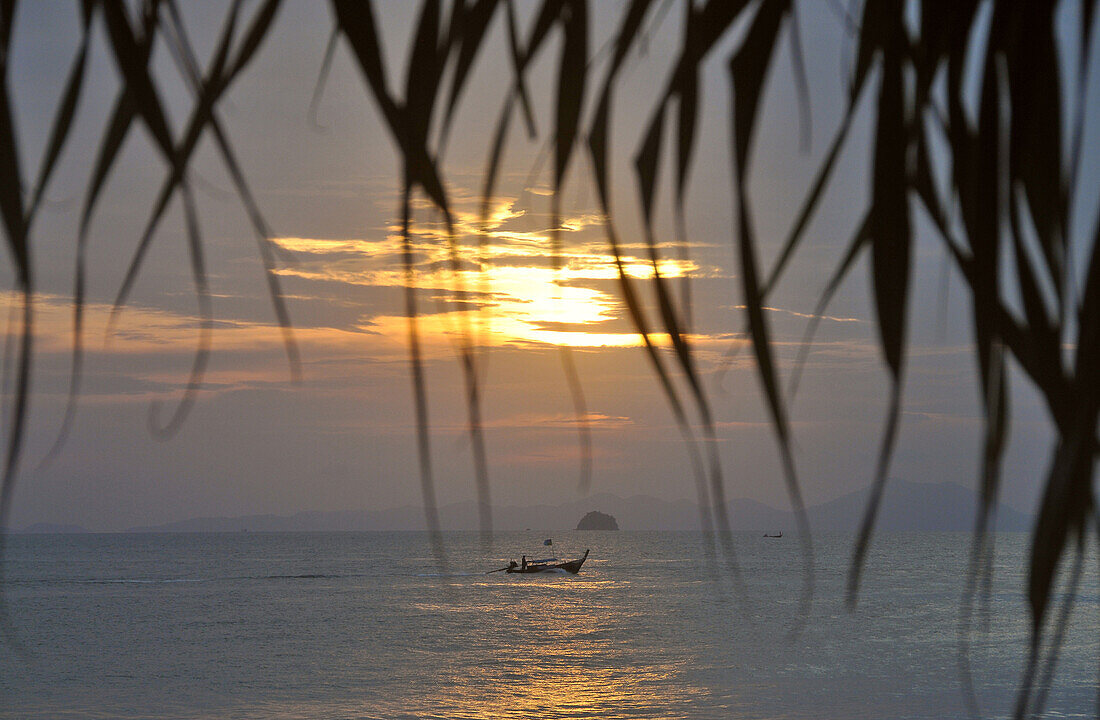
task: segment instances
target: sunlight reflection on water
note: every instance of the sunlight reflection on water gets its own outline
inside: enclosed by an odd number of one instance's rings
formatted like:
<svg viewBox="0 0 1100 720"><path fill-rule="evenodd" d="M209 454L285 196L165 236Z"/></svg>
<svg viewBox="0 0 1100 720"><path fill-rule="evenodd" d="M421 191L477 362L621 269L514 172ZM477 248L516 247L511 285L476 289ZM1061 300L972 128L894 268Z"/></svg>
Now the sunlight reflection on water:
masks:
<svg viewBox="0 0 1100 720"><path fill-rule="evenodd" d="M443 643L435 676L423 678L419 693L409 692L385 710L417 717L483 718L601 718L688 717L687 709L709 691L685 678L690 655L669 648L651 647L647 626L651 623L633 603L614 603L631 582L605 579L595 562L579 576L558 575L506 576L449 588L441 602L414 604L415 609L430 613L459 614L458 626L446 626L449 642ZM482 593L479 603L470 604L466 592Z"/></svg>
<svg viewBox="0 0 1100 720"><path fill-rule="evenodd" d="M593 548L580 576L484 574L542 542L530 533L504 533L487 549L474 534L447 535L448 568L436 571L425 535L416 533L15 538L9 551L7 597L14 622L37 657L22 663L0 647L0 694L12 718L532 718L939 718L964 716L955 633L968 540L964 535L899 535L876 538L858 611L848 614L842 603L851 539L838 537L817 540L817 595L806 630L792 638L802 577L797 544L738 537L739 559L749 594L738 597L721 575L704 571L698 535L621 532L554 535L562 558ZM999 574L991 595L989 633L975 636L972 660L978 696L986 717L1008 717L1028 638L1023 578L1018 568L1027 551L1026 537L998 538ZM1087 588L1080 596L1050 700L1051 713L1091 712L1096 688L1097 592Z"/></svg>

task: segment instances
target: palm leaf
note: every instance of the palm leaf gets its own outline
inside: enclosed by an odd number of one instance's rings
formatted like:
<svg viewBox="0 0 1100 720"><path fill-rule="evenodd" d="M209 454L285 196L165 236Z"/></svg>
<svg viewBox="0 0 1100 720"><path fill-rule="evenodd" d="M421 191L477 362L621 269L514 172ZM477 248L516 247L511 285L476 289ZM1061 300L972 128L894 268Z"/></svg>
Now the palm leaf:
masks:
<svg viewBox="0 0 1100 720"><path fill-rule="evenodd" d="M707 541L704 545L708 567L713 567L711 542L714 522L712 513L722 511L712 507L708 492L706 472L681 399L651 337L651 331L633 283L624 267L622 250L616 231L610 208L610 183L608 157L611 97L616 78L630 41L625 34L635 32L631 30L632 23L628 21L620 33L616 53L601 91L588 136L588 145L599 202L604 218L605 233L616 264L619 287L630 318L642 339L647 358L655 372L686 446L696 485L701 528ZM740 576L731 547L727 557L736 580L740 583Z"/></svg>
<svg viewBox="0 0 1100 720"><path fill-rule="evenodd" d="M169 163L174 164L175 160L171 135L159 94L148 73L147 64L148 57L143 44L134 36L132 27L122 0L103 0L102 6L112 50L119 70L123 77L137 114L141 117L155 140L158 148ZM152 16L155 24L155 10Z"/></svg>
<svg viewBox="0 0 1100 720"><path fill-rule="evenodd" d="M293 383L301 380L301 361L287 306L275 268L274 245L271 240L272 233L250 189L232 145L229 141L216 112L212 109L207 120L219 150L254 229L271 300L282 334ZM232 64L232 74L223 80L227 88L234 77L242 71L254 55L274 16L280 0L270 0L257 12ZM175 2L169 2L182 52L191 73L190 78L195 93L201 96L202 82L195 69L197 64L185 30L175 8Z"/></svg>
<svg viewBox="0 0 1100 720"><path fill-rule="evenodd" d="M902 72L904 30L899 6L888 17L874 17L876 31L882 33L882 78L879 97L874 160L872 203L868 219L868 230L871 237L872 279L880 342L891 377L891 389L887 418L869 500L860 527L849 572L847 600L850 607L856 603L861 574L887 477L900 419L905 341L905 330L910 278L911 231L908 202L908 180L906 172L907 123Z"/></svg>
<svg viewBox="0 0 1100 720"><path fill-rule="evenodd" d="M20 324L18 361L15 371L15 397L11 412L11 424L4 454L3 473L0 479L0 527L7 528L15 484L26 433L30 390L30 376L33 353L33 324L34 275L27 232L27 224L21 191L22 181L8 82L8 61L15 3L6 2L0 5L0 214L6 241L14 263L13 269L22 309ZM15 639L2 596L0 596L0 631L20 654L25 655L24 648ZM0 554L3 550L3 533L0 531Z"/></svg>
<svg viewBox="0 0 1100 720"><path fill-rule="evenodd" d="M730 59L729 68L733 93L732 113L733 117L731 142L733 146L735 200L738 210L738 249L747 319L758 371L772 422L779 444L786 488L795 514L806 573L800 605L800 625L808 619L813 595L813 555L809 524L796 472L785 408L781 398L770 342L770 333L764 315L755 242L748 199L749 147L754 128L763 80L768 69L783 17L789 12L789 6L781 1L761 5L742 45Z"/></svg>
<svg viewBox="0 0 1100 720"><path fill-rule="evenodd" d="M465 0L460 0L454 4L453 12L455 19L452 24L449 45L458 47L458 55L453 73L451 86L446 104L442 133L446 137L464 88L470 76L470 70L479 52L484 45L484 38L500 0L475 0L468 9Z"/></svg>

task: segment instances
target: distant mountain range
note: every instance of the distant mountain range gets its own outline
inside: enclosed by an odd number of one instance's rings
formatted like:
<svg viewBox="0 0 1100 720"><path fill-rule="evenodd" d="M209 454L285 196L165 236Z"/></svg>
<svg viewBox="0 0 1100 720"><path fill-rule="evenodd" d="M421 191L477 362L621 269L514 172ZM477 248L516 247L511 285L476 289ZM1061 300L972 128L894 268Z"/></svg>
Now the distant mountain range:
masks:
<svg viewBox="0 0 1100 720"><path fill-rule="evenodd" d="M36 523L15 531L21 534L80 534L93 532L82 526L69 524Z"/></svg>
<svg viewBox="0 0 1100 720"><path fill-rule="evenodd" d="M667 501L647 496L620 497L605 493L558 505L508 506L494 508L493 521L496 530L567 530L575 528L579 519L592 509L613 515L622 530L699 530L700 514L697 503L687 500ZM418 505L394 509L371 511L308 511L287 515L255 515L235 517L202 517L158 525L129 528L128 532L237 532L425 530L423 511ZM970 531L973 527L977 497L973 491L955 483L917 483L894 480L887 485L877 519L876 530L888 532L911 531ZM862 518L869 490L865 489L807 508L812 531L855 533ZM747 499L734 499L727 504L731 527L736 531L796 531L793 513ZM478 526L477 504L471 501L439 507L440 520L443 530L476 530ZM1002 504L996 511L998 531L1023 531L1031 529L1032 517ZM23 532L50 532L39 527L26 528Z"/></svg>

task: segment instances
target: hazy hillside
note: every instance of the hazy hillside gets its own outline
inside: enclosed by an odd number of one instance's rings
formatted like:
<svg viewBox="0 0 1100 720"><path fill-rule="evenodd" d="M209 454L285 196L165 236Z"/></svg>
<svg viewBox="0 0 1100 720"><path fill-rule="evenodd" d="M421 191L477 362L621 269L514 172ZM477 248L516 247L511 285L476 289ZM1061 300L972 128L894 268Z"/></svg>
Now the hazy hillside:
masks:
<svg viewBox="0 0 1100 720"><path fill-rule="evenodd" d="M83 526L67 524L43 523L36 523L14 531L19 534L80 534L92 532Z"/></svg>
<svg viewBox="0 0 1100 720"><path fill-rule="evenodd" d="M538 530L557 531L573 529L581 517L593 509L613 515L622 530L697 530L701 526L698 505L686 500L669 502L646 496L623 498L608 494L596 494L584 499L556 505L506 506L494 509L494 527L499 530ZM425 526L421 507L410 506L382 511L303 512L287 516L272 515L196 518L162 525L131 528L132 532L303 531L422 530ZM954 483L914 483L894 480L886 489L876 525L880 531L971 531L977 499L973 491ZM813 531L855 532L865 509L867 489L807 508ZM734 499L727 504L732 528L738 531L795 531L793 513L747 499ZM476 502L466 502L440 507L441 524L444 530L477 530L478 518ZM1003 505L998 512L997 529L1011 531L1030 530L1031 517Z"/></svg>

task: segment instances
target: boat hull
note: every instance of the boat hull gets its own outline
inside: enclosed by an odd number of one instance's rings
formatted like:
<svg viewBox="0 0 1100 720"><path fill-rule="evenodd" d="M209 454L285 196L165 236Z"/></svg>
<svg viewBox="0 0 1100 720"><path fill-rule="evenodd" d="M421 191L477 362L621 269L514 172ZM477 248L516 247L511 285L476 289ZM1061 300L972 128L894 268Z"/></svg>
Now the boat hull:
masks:
<svg viewBox="0 0 1100 720"><path fill-rule="evenodd" d="M506 569L507 573L512 574L516 573L523 574L562 571L572 574L578 574L584 562L588 558L589 550L586 549L585 554L580 558L575 560L559 563L530 563L524 567L520 566L510 567Z"/></svg>

